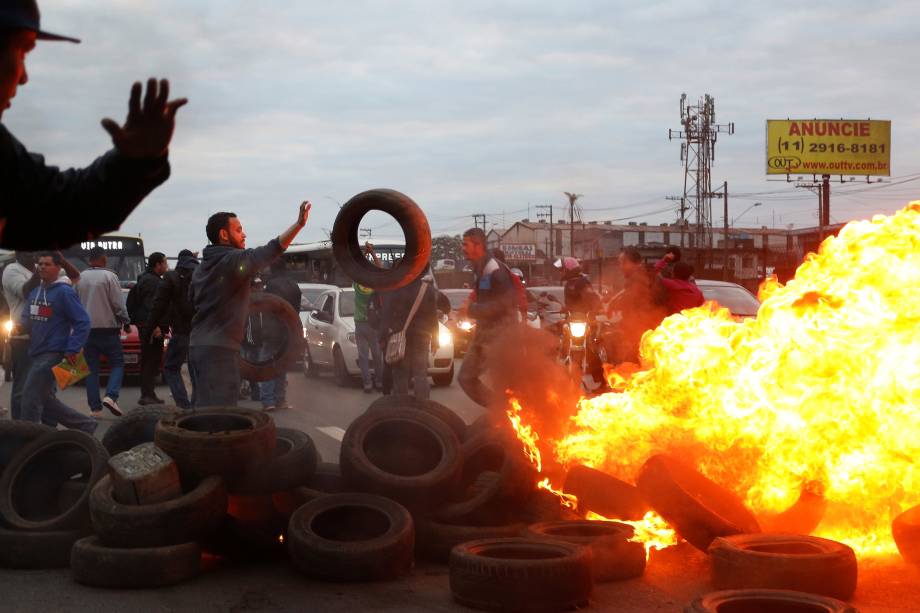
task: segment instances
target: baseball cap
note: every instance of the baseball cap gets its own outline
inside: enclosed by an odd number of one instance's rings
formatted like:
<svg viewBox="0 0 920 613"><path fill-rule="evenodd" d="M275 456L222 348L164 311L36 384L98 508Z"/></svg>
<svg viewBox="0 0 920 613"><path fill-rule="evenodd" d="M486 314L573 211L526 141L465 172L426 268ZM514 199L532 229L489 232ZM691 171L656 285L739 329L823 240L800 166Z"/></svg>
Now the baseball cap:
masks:
<svg viewBox="0 0 920 613"><path fill-rule="evenodd" d="M67 41L75 43L80 43L79 39L42 31L40 27L40 13L36 0L0 0L0 29L23 29L36 32L38 40Z"/></svg>

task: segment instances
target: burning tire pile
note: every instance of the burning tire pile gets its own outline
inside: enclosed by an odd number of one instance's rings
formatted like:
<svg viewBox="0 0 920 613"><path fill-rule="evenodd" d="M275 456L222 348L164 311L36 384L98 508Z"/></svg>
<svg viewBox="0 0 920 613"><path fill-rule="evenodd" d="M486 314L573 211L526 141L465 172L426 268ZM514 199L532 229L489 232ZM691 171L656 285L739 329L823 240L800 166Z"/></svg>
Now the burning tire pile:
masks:
<svg viewBox="0 0 920 613"><path fill-rule="evenodd" d="M387 581L411 574L416 559L449 565L451 595L457 603L477 609L503 611L559 611L587 605L594 583L632 579L645 573L647 552L633 525L654 509L691 545L709 554L713 592L689 604L685 611L763 610L856 611L845 602L856 590L857 562L851 547L808 535L766 533L737 497L676 458L652 456L639 473L636 486L582 465L569 469L564 489L578 496L578 513L566 507L555 493L536 486L538 474L513 432L465 424L443 405L401 396L376 401L345 432L338 464L321 463L309 435L277 427L264 412L230 407L183 413L172 409L140 410L110 429L104 446L88 435L16 422L0 423L0 566L11 568L70 568L76 582L101 588L147 588L171 585L195 578L212 556L241 560L289 558L299 573L318 580L340 582ZM895 520L894 535L906 559L916 559L918 514L914 508ZM599 520L601 513L623 521Z"/></svg>

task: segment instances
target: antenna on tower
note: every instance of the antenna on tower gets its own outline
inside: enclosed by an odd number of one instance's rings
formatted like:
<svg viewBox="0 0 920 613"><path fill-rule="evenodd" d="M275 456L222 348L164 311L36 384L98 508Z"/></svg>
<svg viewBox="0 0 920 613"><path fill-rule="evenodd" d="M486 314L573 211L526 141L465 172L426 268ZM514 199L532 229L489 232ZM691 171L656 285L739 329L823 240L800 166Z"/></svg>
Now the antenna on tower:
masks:
<svg viewBox="0 0 920 613"><path fill-rule="evenodd" d="M690 247L696 249L698 254L707 247L710 261L712 253L711 168L715 158L715 146L719 133L725 133L729 135L734 134L734 123L717 124L715 118L715 106L713 97L707 94L694 105L688 104L687 95L683 93L680 100L681 130L669 130L669 140L681 139L680 158L684 165L684 190L680 223L682 227L685 221L683 216L686 209L693 209L695 217L693 230L690 235Z"/></svg>

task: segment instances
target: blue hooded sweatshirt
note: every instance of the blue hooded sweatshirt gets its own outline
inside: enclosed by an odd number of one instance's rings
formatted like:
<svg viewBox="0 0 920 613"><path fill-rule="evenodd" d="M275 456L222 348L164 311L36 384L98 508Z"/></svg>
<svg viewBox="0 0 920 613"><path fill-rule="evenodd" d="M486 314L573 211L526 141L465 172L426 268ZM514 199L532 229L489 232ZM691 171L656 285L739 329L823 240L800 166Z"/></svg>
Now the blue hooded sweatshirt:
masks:
<svg viewBox="0 0 920 613"><path fill-rule="evenodd" d="M32 290L23 309L20 322L23 329L29 331L31 338L29 352L30 356L51 352L58 352L66 354L76 354L82 349L88 338L91 326L90 318L74 289L65 280L59 280L46 287L44 283Z"/></svg>

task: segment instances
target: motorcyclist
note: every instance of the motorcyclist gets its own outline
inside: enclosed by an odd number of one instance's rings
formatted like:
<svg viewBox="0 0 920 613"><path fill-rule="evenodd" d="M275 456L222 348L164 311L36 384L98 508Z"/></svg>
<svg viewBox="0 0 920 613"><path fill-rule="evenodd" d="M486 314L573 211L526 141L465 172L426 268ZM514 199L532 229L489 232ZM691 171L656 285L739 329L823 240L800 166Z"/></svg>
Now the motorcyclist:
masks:
<svg viewBox="0 0 920 613"><path fill-rule="evenodd" d="M582 271L579 261L573 257L566 257L556 263L561 270L561 281L564 287L565 309L568 313L570 318L582 316L589 325L586 334L587 347L586 360L587 372L593 379L593 384L589 384L589 388L593 389L603 382L603 365L602 360L598 354L594 339L597 335L598 330L594 317L601 308L601 301L600 297L593 287L587 274Z"/></svg>

